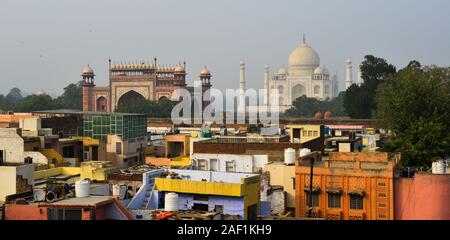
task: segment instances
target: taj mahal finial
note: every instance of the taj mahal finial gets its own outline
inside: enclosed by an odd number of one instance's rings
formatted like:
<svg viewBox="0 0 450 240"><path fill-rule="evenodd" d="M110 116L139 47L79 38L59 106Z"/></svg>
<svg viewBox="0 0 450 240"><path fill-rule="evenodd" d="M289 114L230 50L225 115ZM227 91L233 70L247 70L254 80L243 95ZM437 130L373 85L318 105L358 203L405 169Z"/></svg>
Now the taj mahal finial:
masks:
<svg viewBox="0 0 450 240"><path fill-rule="evenodd" d="M305 33L303 33L303 43L306 43Z"/></svg>

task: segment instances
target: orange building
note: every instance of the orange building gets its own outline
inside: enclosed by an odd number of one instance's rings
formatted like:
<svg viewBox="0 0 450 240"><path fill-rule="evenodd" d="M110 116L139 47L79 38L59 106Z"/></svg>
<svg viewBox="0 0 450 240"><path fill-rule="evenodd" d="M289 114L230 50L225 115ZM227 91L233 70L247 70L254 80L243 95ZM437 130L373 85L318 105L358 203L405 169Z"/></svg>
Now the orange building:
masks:
<svg viewBox="0 0 450 240"><path fill-rule="evenodd" d="M317 157L314 162L313 168L312 209L313 217L323 218L331 220L394 220L393 184L394 170L400 158L400 155L390 155L384 152L334 152L329 154L329 159ZM313 154L297 159L296 164L295 177L296 185L296 217L304 217L308 216L310 187L310 158Z"/></svg>

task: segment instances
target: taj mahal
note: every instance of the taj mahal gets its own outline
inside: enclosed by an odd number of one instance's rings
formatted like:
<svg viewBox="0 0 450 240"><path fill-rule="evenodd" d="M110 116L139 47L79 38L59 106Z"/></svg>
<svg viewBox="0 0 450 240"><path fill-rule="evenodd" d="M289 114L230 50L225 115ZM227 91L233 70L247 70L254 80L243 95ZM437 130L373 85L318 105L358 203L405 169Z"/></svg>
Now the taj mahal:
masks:
<svg viewBox="0 0 450 240"><path fill-rule="evenodd" d="M320 65L320 58L317 52L311 46L306 43L305 37L303 37L303 41L291 52L288 58L288 70L282 65L272 77L269 76L269 66L264 66L264 88L268 90L267 104L271 105L274 101L274 97L271 90L278 89L279 96L278 100L280 108L282 112L290 108L295 100L295 99L304 95L307 97L314 98L321 100L329 100L338 96L338 78L336 73L331 76L326 67ZM346 81L346 85L351 85L351 60L347 58L346 65L347 69L350 68L347 72Z"/></svg>

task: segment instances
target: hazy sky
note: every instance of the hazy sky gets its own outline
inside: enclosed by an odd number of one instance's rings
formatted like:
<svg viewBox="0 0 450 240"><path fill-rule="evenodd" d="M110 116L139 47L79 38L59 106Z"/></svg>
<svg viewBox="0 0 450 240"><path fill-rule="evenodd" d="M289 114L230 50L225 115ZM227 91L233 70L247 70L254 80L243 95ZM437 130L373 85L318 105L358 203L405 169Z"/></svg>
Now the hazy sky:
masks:
<svg viewBox="0 0 450 240"><path fill-rule="evenodd" d="M237 88L239 84L239 60L244 59L247 65L247 87L260 88L263 81L263 65L270 65L271 75L283 64L287 66L288 55L300 43L302 33L306 33L307 42L319 53L322 63L332 72L338 71L340 88L343 88L344 59L349 56L355 64L360 62L367 53L384 58L398 67L403 67L413 58L424 64L450 65L450 0L370 0L331 0L327 1L313 0L270 1L256 0L157 0L72 0L0 0L0 93L6 93L14 86L28 92L35 92L41 89L50 94L60 94L66 85L79 81L82 68L88 64L94 68L97 85L107 85L107 58L118 61L151 60L157 55L160 64L174 64L187 60L188 84L192 84L202 67L206 64L213 74L212 83L217 88Z"/></svg>

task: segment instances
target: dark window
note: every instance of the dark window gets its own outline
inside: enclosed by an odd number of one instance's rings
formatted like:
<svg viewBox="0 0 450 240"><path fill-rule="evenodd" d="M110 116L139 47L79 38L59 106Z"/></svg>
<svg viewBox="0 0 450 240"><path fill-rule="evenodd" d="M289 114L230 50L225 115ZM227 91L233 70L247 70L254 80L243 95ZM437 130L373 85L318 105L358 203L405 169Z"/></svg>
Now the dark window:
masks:
<svg viewBox="0 0 450 240"><path fill-rule="evenodd" d="M312 195L312 207L318 207L319 205L319 192L313 192ZM308 192L306 192L306 200L308 208L310 205L311 207L310 200L310 193Z"/></svg>
<svg viewBox="0 0 450 240"><path fill-rule="evenodd" d="M54 208L50 208L48 211L48 219L51 220L81 220L82 218L82 214L81 209L74 209Z"/></svg>
<svg viewBox="0 0 450 240"><path fill-rule="evenodd" d="M208 195L204 195L198 194L199 195L194 195L193 198L193 200L200 201L207 201L209 200Z"/></svg>
<svg viewBox="0 0 450 240"><path fill-rule="evenodd" d="M63 147L63 157L66 158L74 158L74 146L67 146Z"/></svg>
<svg viewBox="0 0 450 240"><path fill-rule="evenodd" d="M208 204L205 204L195 203L194 202L193 207L192 209L195 210L204 211L208 211Z"/></svg>
<svg viewBox="0 0 450 240"><path fill-rule="evenodd" d="M337 193L328 193L328 208L341 208L341 194Z"/></svg>
<svg viewBox="0 0 450 240"><path fill-rule="evenodd" d="M92 160L98 160L98 146L92 146Z"/></svg>
<svg viewBox="0 0 450 240"><path fill-rule="evenodd" d="M295 178L292 178L293 182L293 189L295 189L295 183L296 185Z"/></svg>
<svg viewBox="0 0 450 240"><path fill-rule="evenodd" d="M4 151L2 150L0 150L0 164L3 164L4 162Z"/></svg>
<svg viewBox="0 0 450 240"><path fill-rule="evenodd" d="M358 195L350 195L350 209L358 210L362 210L363 208L363 197Z"/></svg>
<svg viewBox="0 0 450 240"><path fill-rule="evenodd" d="M122 143L121 142L117 142L116 145L116 154L122 154Z"/></svg>

